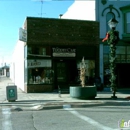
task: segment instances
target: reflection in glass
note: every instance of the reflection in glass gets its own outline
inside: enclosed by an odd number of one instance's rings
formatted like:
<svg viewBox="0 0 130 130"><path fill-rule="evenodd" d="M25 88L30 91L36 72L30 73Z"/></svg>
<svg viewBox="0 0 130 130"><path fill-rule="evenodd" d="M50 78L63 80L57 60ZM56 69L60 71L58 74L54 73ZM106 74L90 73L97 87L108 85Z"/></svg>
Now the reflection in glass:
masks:
<svg viewBox="0 0 130 130"><path fill-rule="evenodd" d="M53 70L50 69L52 68L46 68L48 67L44 68L38 67L40 68L30 68L29 71L29 84L40 84L44 83L48 84L53 83Z"/></svg>
<svg viewBox="0 0 130 130"><path fill-rule="evenodd" d="M95 60L85 60L86 68L86 75L85 73L86 77L86 84L93 84L94 82L93 83L95 76ZM80 73L79 69L80 71L80 65L81 61L80 59L77 63L77 65L78 73ZM79 76L77 79L78 81L76 82L79 82L79 78L80 80ZM79 75L80 74L78 74L78 75Z"/></svg>

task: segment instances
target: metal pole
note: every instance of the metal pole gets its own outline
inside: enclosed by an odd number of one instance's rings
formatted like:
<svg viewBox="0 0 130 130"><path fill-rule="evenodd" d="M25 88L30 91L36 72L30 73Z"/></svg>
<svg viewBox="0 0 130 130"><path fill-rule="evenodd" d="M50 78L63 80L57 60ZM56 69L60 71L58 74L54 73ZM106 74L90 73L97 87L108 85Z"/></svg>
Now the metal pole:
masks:
<svg viewBox="0 0 130 130"><path fill-rule="evenodd" d="M115 62L116 58L116 50L115 43L111 43L110 46L110 75L111 73L110 80L108 80L112 83L110 84L113 95L112 98L117 98L117 96L115 96L117 90L116 81L116 76L115 72L116 66Z"/></svg>
<svg viewBox="0 0 130 130"><path fill-rule="evenodd" d="M61 97L61 90L58 84L58 93L59 95L57 96Z"/></svg>
<svg viewBox="0 0 130 130"><path fill-rule="evenodd" d="M116 58L116 47L115 47L118 42L119 38L119 32L117 31L115 31L115 27L114 28L110 28L112 29L106 33L108 34L106 36L102 41L103 42L107 40L108 44L110 48L109 58L111 59L109 59L110 67L109 65L110 71L110 77L109 81L111 82L110 86L113 94L114 95L110 97L114 99L118 98L116 97L118 96L115 96L117 89L116 80L116 76L115 72L116 66L115 62Z"/></svg>

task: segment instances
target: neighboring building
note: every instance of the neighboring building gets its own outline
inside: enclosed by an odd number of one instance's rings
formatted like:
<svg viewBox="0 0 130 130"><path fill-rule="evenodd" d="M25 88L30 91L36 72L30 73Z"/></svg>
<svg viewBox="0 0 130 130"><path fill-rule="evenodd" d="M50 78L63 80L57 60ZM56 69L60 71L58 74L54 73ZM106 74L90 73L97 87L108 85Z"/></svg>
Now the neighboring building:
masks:
<svg viewBox="0 0 130 130"><path fill-rule="evenodd" d="M0 70L0 75L3 76L9 77L10 75L10 66L4 65L6 66L1 67Z"/></svg>
<svg viewBox="0 0 130 130"><path fill-rule="evenodd" d="M109 79L109 46L107 45L107 41L106 43L102 43L102 39L104 38L106 34L109 29L108 24L107 22L113 17L115 17L119 22L116 29L117 30L119 31L120 39L119 43L117 44L117 48L116 53L117 53L116 57L117 57L116 61L116 65L117 71L116 69L117 78L117 82L118 88L126 88L130 87L129 76L126 75L129 73L130 73L130 0L96 0L92 2L91 0L88 0L84 1L76 1L69 7L68 11L64 14L63 14L61 18L74 19L93 20L88 17L91 16L91 11L93 15L93 13L92 10L87 11L84 9L85 10L81 12L83 13L77 13L76 11L80 11L81 8L82 10L82 6L80 5L84 4L83 8L87 7L91 4L93 4L93 6L91 6L95 8L95 21L98 21L100 24L100 37L99 41L100 45L100 64L99 69L100 71L99 76L101 77L102 81L104 84L106 86L110 84ZM81 19L81 14L82 14L83 17Z"/></svg>
<svg viewBox="0 0 130 130"><path fill-rule="evenodd" d="M15 47L12 55L12 59L10 60L12 60L10 66L10 77L15 84L20 88L22 89L20 90L24 90L24 42L20 41L18 41Z"/></svg>
<svg viewBox="0 0 130 130"><path fill-rule="evenodd" d="M2 74L2 68L0 68L0 77Z"/></svg>
<svg viewBox="0 0 130 130"><path fill-rule="evenodd" d="M106 33L109 29L108 25L108 21L113 17L115 17L118 22L119 22L116 28L119 32L120 41L119 41L117 45L116 56L116 65L117 83L117 87L120 88L126 88L130 87L129 76L126 75L130 73L130 0L110 0L96 0L96 21L99 21L100 23L100 60L101 58L100 65L100 75L104 81L104 85L110 84L109 83L109 73L108 75L109 69L109 45L108 47L107 43L108 42L104 43L101 42L104 37L105 37Z"/></svg>
<svg viewBox="0 0 130 130"><path fill-rule="evenodd" d="M69 88L70 85L79 84L79 76L78 72L82 58L84 57L87 63L88 67L89 75L86 75L86 77L89 77L92 81L95 76L99 75L99 35L99 23L94 21L78 20L57 19L51 18L43 18L27 17L25 21L23 29L27 30L27 42L18 41L13 54L13 58L11 66L11 78L19 88L28 93L31 92L49 92L59 88ZM89 82L92 83L94 82Z"/></svg>

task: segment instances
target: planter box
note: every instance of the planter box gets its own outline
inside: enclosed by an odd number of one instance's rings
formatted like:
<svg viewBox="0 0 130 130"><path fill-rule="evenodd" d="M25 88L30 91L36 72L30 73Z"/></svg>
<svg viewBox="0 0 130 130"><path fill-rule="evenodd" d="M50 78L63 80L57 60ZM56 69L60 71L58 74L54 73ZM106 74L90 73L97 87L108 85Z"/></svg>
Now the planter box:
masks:
<svg viewBox="0 0 130 130"><path fill-rule="evenodd" d="M96 86L89 86L85 87L77 86L70 86L70 96L73 98L86 99L94 99L95 98L97 94L97 90Z"/></svg>

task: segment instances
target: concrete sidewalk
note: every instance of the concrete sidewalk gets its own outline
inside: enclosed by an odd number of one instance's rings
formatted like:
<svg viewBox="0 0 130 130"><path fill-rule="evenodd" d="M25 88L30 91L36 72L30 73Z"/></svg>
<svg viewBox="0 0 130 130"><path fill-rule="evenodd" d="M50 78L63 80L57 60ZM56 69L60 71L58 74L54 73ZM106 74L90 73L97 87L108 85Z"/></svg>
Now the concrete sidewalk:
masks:
<svg viewBox="0 0 130 130"><path fill-rule="evenodd" d="M56 92L48 93L28 93L22 92L18 87L17 90L18 97L17 100L14 102L8 102L8 100L6 98L6 86L9 86L7 85L12 83L11 79L6 77L1 77L0 84L0 106L10 106L14 109L18 109L19 108L21 110L29 108L33 110L34 109L36 110L54 108L60 108L64 106L66 104L71 105L71 107L82 107L100 105L130 105L129 99L126 97L130 97L130 89L128 90L118 90L120 91L116 93L116 96L119 97L115 100L111 99L112 93L109 91L107 91L97 92L97 97L93 100L83 100L79 99L71 98L69 94L64 94L58 95L60 94Z"/></svg>

